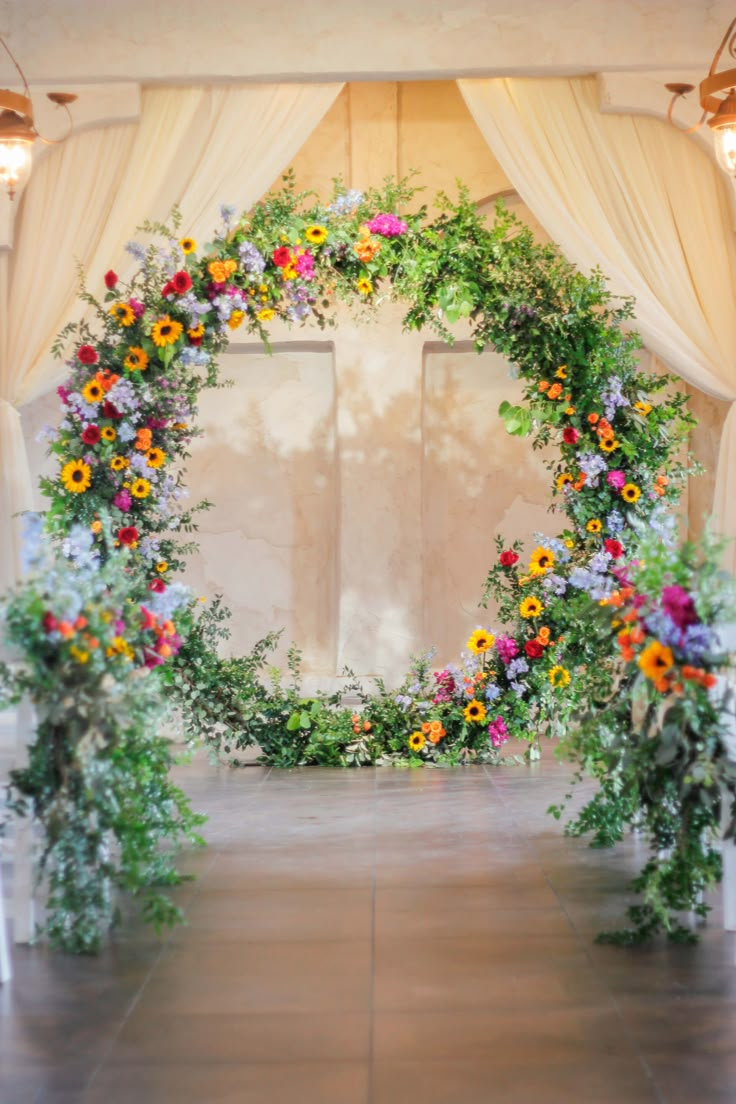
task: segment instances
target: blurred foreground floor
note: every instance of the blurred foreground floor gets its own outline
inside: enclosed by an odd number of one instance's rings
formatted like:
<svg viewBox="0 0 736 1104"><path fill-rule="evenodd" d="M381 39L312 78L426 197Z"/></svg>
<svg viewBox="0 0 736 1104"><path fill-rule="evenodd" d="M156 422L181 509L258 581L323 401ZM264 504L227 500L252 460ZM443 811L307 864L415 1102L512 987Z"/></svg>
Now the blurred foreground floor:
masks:
<svg viewBox="0 0 736 1104"><path fill-rule="evenodd" d="M718 900L700 946L627 950L593 945L594 932L622 921L626 886L640 858L635 840L613 853L592 852L583 841L568 840L544 810L564 794L569 771L548 757L531 768L271 772L258 767L234 771L199 762L178 772L197 809L209 813L208 850L185 856L183 866L198 878L177 891L188 925L159 940L141 926L127 926L100 959L69 959L40 948L15 948L15 980L0 989L0 1101L4 1104L414 1104L712 1104L736 1103L736 973L733 936L721 931Z"/></svg>

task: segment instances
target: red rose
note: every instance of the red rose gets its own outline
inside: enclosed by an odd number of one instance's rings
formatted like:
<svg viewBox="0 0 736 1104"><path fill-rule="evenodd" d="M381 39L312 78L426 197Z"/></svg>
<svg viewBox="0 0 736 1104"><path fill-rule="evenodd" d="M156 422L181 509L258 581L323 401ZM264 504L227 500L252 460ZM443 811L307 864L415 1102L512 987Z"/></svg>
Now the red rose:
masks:
<svg viewBox="0 0 736 1104"><path fill-rule="evenodd" d="M127 526L122 528L118 532L118 538L121 544L128 546L130 546L138 540L139 534L135 526Z"/></svg>
<svg viewBox="0 0 736 1104"><path fill-rule="evenodd" d="M86 426L82 432L81 437L82 440L85 444L93 446L100 442L101 436L100 429L95 425L91 424Z"/></svg>
<svg viewBox="0 0 736 1104"><path fill-rule="evenodd" d="M518 554L511 550L505 550L500 554L499 561L503 567L511 567L520 560Z"/></svg>
<svg viewBox="0 0 736 1104"><path fill-rule="evenodd" d="M573 426L567 426L563 431L563 440L565 443L574 445L579 440L579 433Z"/></svg>
<svg viewBox="0 0 736 1104"><path fill-rule="evenodd" d="M173 277L170 283L174 290L178 294L185 294L192 286L192 281L188 273L182 270L176 273Z"/></svg>
<svg viewBox="0 0 736 1104"><path fill-rule="evenodd" d="M118 282L118 276L113 270L109 270L104 276L104 282L106 286L109 290L113 290Z"/></svg>
<svg viewBox="0 0 736 1104"><path fill-rule="evenodd" d="M77 357L80 362L86 365L92 365L98 362L98 354L93 346L86 344L79 347Z"/></svg>
<svg viewBox="0 0 736 1104"><path fill-rule="evenodd" d="M200 347L203 342L203 336L193 337L189 336L188 338L190 346L196 347Z"/></svg>
<svg viewBox="0 0 736 1104"><path fill-rule="evenodd" d="M291 251L285 245L274 250L272 257L273 263L278 267L284 267L291 261Z"/></svg>
<svg viewBox="0 0 736 1104"><path fill-rule="evenodd" d="M57 620L51 612L47 612L43 615L42 622L43 627L46 632L51 632L57 629Z"/></svg>
<svg viewBox="0 0 736 1104"><path fill-rule="evenodd" d="M124 416L118 410L114 404L106 400L103 404L102 417L113 420L119 420Z"/></svg>
<svg viewBox="0 0 736 1104"><path fill-rule="evenodd" d="M612 539L606 539L604 542L604 550L615 559L619 558L623 555L624 551L622 544L618 540Z"/></svg>
<svg viewBox="0 0 736 1104"><path fill-rule="evenodd" d="M535 640L530 640L525 643L524 648L526 655L530 658L540 658L543 654L544 649L542 645Z"/></svg>
<svg viewBox="0 0 736 1104"><path fill-rule="evenodd" d="M163 593L166 589L166 585L161 578L155 578L149 582L148 587L149 590L155 593Z"/></svg>
<svg viewBox="0 0 736 1104"><path fill-rule="evenodd" d="M175 289L172 282L168 281L162 289L161 293L163 297L171 295L175 293Z"/></svg>

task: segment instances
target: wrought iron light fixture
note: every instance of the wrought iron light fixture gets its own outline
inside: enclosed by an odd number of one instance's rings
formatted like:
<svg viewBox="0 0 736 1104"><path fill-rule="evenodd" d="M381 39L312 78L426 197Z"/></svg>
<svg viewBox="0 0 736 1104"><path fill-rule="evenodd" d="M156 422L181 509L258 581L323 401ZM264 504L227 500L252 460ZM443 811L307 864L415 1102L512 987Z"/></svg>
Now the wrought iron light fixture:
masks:
<svg viewBox="0 0 736 1104"><path fill-rule="evenodd" d="M36 138L47 144L57 144L67 138L72 128L72 120L68 105L77 99L76 95L59 92L47 93L47 99L64 108L68 116L69 127L66 134L58 139L44 138L36 129L29 87L24 73L4 39L0 36L0 42L19 74L23 85L23 92L19 93L0 88L0 184L6 186L9 198L13 199L17 189L30 175L32 160L32 148Z"/></svg>

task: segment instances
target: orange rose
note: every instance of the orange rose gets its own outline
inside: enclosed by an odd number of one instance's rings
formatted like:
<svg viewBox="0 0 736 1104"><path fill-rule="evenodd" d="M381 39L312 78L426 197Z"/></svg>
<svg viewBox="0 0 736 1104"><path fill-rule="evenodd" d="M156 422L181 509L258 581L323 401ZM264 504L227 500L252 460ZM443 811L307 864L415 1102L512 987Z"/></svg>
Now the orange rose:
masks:
<svg viewBox="0 0 736 1104"><path fill-rule="evenodd" d="M152 431L148 428L145 427L138 429L134 448L140 451L148 451L152 446Z"/></svg>
<svg viewBox="0 0 736 1104"><path fill-rule="evenodd" d="M563 391L562 385L558 383L553 383L549 388L547 392L547 397L554 400L559 398Z"/></svg>
<svg viewBox="0 0 736 1104"><path fill-rule="evenodd" d="M595 413L590 413L587 417L588 422L592 425L595 425L599 420L599 415Z"/></svg>
<svg viewBox="0 0 736 1104"><path fill-rule="evenodd" d="M236 262L231 259L226 260L218 260L211 262L208 266L208 272L216 283L225 283L231 274L235 272L237 268Z"/></svg>
<svg viewBox="0 0 736 1104"><path fill-rule="evenodd" d="M366 239L360 239L353 247L354 252L362 262L367 263L371 261L380 250L380 243Z"/></svg>

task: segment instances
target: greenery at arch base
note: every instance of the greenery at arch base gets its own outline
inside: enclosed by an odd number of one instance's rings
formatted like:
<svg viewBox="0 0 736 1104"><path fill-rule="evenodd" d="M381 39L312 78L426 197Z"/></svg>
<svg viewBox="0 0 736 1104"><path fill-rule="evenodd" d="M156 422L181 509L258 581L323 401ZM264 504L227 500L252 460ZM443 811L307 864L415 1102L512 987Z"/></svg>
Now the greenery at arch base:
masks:
<svg viewBox="0 0 736 1104"><path fill-rule="evenodd" d="M142 899L145 914L157 925L175 921L177 911L159 887L179 881L172 846L197 837L198 819L168 775L173 753L159 730L167 707L175 706L187 736L231 757L252 743L277 765L399 762L410 766L502 761L513 739L533 743L541 732L560 737L560 749L601 786L569 829L609 846L635 823L647 836L652 855L636 885L644 900L629 910L632 926L613 936L626 942L666 929L672 938L693 938L675 914L699 906L699 892L717 882L722 786L733 801L736 780L724 743L729 701L712 696L716 673L727 664L712 626L727 615L729 596L713 544L677 547L671 515L690 468L678 458L693 420L670 378L640 371L630 302L613 299L601 274L585 277L502 208L488 228L462 189L456 202L439 196L440 215L430 222L406 180L363 195L337 186L328 204L296 191L289 177L283 187L240 218L226 208L218 235L201 248L173 226L147 225L150 244L128 246L139 266L127 284L108 271L101 295L81 291L91 320L66 326L55 349L68 358L69 378L59 391L64 417L48 438L59 472L42 483L50 504L40 532L29 543L30 575L4 603L5 634L23 661L0 680L7 700L29 693L40 717L27 768L14 772L10 793L16 811L34 815L45 833L41 867L49 882L49 936L69 951L95 951L114 912L116 886ZM221 385L216 359L236 330L267 341L272 320L332 326L338 299L369 315L386 295L407 302L406 328L432 327L446 341L463 318L478 351L493 346L515 367L524 383L523 405L501 404L507 431L557 449L551 462L552 511L562 524L525 553L513 534L497 540L484 597L498 604L498 626L478 626L458 664L433 672L430 654L417 658L398 689L353 687L361 708L343 708L338 696L304 700L298 687L298 652L290 652L290 678L267 669L273 634L239 658L220 654L228 614L218 600L204 605L176 580L188 554L196 509L184 508L184 473L202 389Z"/></svg>

